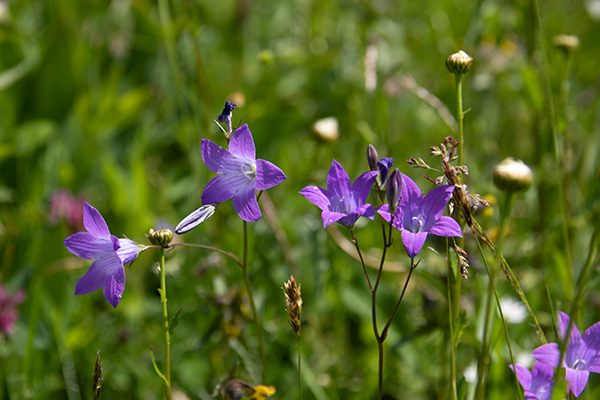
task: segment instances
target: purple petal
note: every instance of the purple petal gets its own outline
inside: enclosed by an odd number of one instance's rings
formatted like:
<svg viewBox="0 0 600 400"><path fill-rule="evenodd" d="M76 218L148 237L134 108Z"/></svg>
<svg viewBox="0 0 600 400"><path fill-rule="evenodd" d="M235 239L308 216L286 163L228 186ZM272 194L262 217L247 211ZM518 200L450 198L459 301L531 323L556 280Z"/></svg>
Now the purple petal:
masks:
<svg viewBox="0 0 600 400"><path fill-rule="evenodd" d="M227 150L217 145L211 141L206 139L202 139L201 144L201 152L202 158L208 168L212 171L219 174L223 173L226 168L227 164L234 158L231 153Z"/></svg>
<svg viewBox="0 0 600 400"><path fill-rule="evenodd" d="M567 354L569 350L573 351L579 349L582 342L582 336L575 323L573 323L567 345ZM571 318L567 314L563 312L559 312L558 329L559 336L563 341L566 336L569 326L571 322Z"/></svg>
<svg viewBox="0 0 600 400"><path fill-rule="evenodd" d="M600 351L600 321L587 329L584 334L582 338L584 343L591 349L596 351Z"/></svg>
<svg viewBox="0 0 600 400"><path fill-rule="evenodd" d="M406 230L402 230L402 241L407 252L410 258L414 259L419 252L423 246L428 235L428 232L422 232L414 233Z"/></svg>
<svg viewBox="0 0 600 400"><path fill-rule="evenodd" d="M443 186L437 187L428 192L423 201L423 208L425 213L424 230L427 230L431 228L441 216L454 190L454 185L445 185Z"/></svg>
<svg viewBox="0 0 600 400"><path fill-rule="evenodd" d="M393 166L394 162L393 158L386 157L388 158L383 158L377 162L377 165L379 169L380 175L380 180L382 184L386 182L389 171L392 166Z"/></svg>
<svg viewBox="0 0 600 400"><path fill-rule="evenodd" d="M357 178L352 186L352 192L353 192L358 205L364 204L367 199L370 192L373 187L376 177L379 174L375 171L369 171L364 173Z"/></svg>
<svg viewBox="0 0 600 400"><path fill-rule="evenodd" d="M335 196L341 199L349 195L351 188L350 180L348 175L340 163L333 159L332 164L327 177L327 190Z"/></svg>
<svg viewBox="0 0 600 400"><path fill-rule="evenodd" d="M333 211L323 210L322 215L323 224L324 228L331 224L339 221L343 218L348 216L343 213ZM352 216L347 219L343 225L351 226L355 223L359 216Z"/></svg>
<svg viewBox="0 0 600 400"><path fill-rule="evenodd" d="M106 299L112 306L116 308L121 299L121 296L124 290L125 284L125 275L123 267L115 271L111 274L107 276L103 286L103 292Z"/></svg>
<svg viewBox="0 0 600 400"><path fill-rule="evenodd" d="M516 373L519 383L520 383L524 390L529 390L531 386L532 376L531 372L526 368L523 366L516 364L518 365L510 365L511 370Z"/></svg>
<svg viewBox="0 0 600 400"><path fill-rule="evenodd" d="M541 362L550 366L554 367L558 367L560 359L560 354L559 345L556 343L550 343L541 346L535 349L532 353L532 357Z"/></svg>
<svg viewBox="0 0 600 400"><path fill-rule="evenodd" d="M590 372L585 370L578 370L567 368L566 371L566 379L569 383L569 389L577 398L581 394L587 384L589 377Z"/></svg>
<svg viewBox="0 0 600 400"><path fill-rule="evenodd" d="M411 178L402 173L403 183L400 203L399 206L401 208L407 208L407 206L418 208L421 206L423 199L422 193L417 185Z"/></svg>
<svg viewBox="0 0 600 400"><path fill-rule="evenodd" d="M374 219L374 210L371 204L364 204L349 213L349 215L355 215L362 216L368 218L372 220Z"/></svg>
<svg viewBox="0 0 600 400"><path fill-rule="evenodd" d="M229 150L233 155L240 156L248 160L255 161L256 159L255 147L252 135L246 123L244 125L236 130L232 135L231 139L229 143Z"/></svg>
<svg viewBox="0 0 600 400"><path fill-rule="evenodd" d="M447 216L441 216L437 221L433 227L428 230L428 233L439 236L462 237L462 231L460 226L458 222L452 218Z"/></svg>
<svg viewBox="0 0 600 400"><path fill-rule="evenodd" d="M136 259L139 254L140 250L139 246L132 240L128 239L118 239L120 246L120 248L115 252L123 264L128 264L132 262Z"/></svg>
<svg viewBox="0 0 600 400"><path fill-rule="evenodd" d="M78 232L65 239L64 244L69 251L80 258L89 259L97 259L111 255L114 255L115 251L120 247L118 241L115 236L99 237L87 232Z"/></svg>
<svg viewBox="0 0 600 400"><path fill-rule="evenodd" d="M256 199L254 187L247 185L244 189L239 191L233 198L233 206L235 210L238 214L244 221L251 222L258 221L261 217L261 213Z"/></svg>
<svg viewBox="0 0 600 400"><path fill-rule="evenodd" d="M589 365L589 371L595 373L600 373L600 355L597 354L595 358L591 361L593 362Z"/></svg>
<svg viewBox="0 0 600 400"><path fill-rule="evenodd" d="M86 202L84 202L83 219L83 223L86 230L91 234L95 236L102 237L109 237L110 233L106 223L102 216L94 207L90 205Z"/></svg>
<svg viewBox="0 0 600 400"><path fill-rule="evenodd" d="M75 290L75 294L78 295L88 294L97 290L103 285L107 276L114 273L117 269L122 269L122 265L119 259L115 254L111 257L104 257L93 262L85 275L78 280Z"/></svg>
<svg viewBox="0 0 600 400"><path fill-rule="evenodd" d="M264 190L269 189L277 185L287 178L281 169L272 163L266 160L258 159L256 162L257 171L256 172L256 190Z"/></svg>
<svg viewBox="0 0 600 400"><path fill-rule="evenodd" d="M216 203L221 203L226 201L232 198L235 194L234 189L238 189L233 185L231 183L231 179L224 175L220 175L211 179L205 187L201 196L201 200L203 205L211 204Z"/></svg>
<svg viewBox="0 0 600 400"><path fill-rule="evenodd" d="M329 210L331 205L330 200L331 196L329 192L325 189L315 186L308 186L303 188L299 193L305 197L311 202L322 210Z"/></svg>
<svg viewBox="0 0 600 400"><path fill-rule="evenodd" d="M389 207L388 203L377 208L377 213L389 224L391 220L391 214L389 211Z"/></svg>
<svg viewBox="0 0 600 400"><path fill-rule="evenodd" d="M553 379L554 373L554 369L553 367L540 362L536 362L533 367L531 375L531 380L530 387L527 389L534 393L538 396L540 400L549 398L550 389Z"/></svg>

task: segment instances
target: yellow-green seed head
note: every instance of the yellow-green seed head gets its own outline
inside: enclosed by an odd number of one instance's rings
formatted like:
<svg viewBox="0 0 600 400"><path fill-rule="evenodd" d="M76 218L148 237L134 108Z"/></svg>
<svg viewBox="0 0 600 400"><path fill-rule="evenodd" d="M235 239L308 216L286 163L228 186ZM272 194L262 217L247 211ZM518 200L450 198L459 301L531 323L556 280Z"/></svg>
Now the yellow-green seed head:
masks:
<svg viewBox="0 0 600 400"><path fill-rule="evenodd" d="M533 178L532 171L523 161L514 159L510 156L494 167L492 172L494 184L501 190L508 192L514 192L525 191L531 186Z"/></svg>
<svg viewBox="0 0 600 400"><path fill-rule="evenodd" d="M452 54L447 58L446 62L446 66L448 70L452 73L457 74L465 74L470 71L472 65L473 59L466 52L462 51Z"/></svg>

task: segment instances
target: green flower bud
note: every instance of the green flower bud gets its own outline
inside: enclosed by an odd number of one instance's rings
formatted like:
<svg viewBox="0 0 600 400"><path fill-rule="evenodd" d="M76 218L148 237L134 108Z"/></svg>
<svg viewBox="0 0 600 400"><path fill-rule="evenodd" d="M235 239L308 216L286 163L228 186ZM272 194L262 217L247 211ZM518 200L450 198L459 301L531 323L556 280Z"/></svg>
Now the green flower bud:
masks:
<svg viewBox="0 0 600 400"><path fill-rule="evenodd" d="M462 51L452 54L447 58L446 62L446 66L448 70L452 73L457 74L465 74L470 71L472 64L473 60L466 52Z"/></svg>
<svg viewBox="0 0 600 400"><path fill-rule="evenodd" d="M525 191L531 186L533 177L531 169L521 160L516 160L511 157L510 156L494 167L492 174L494 183L499 189L508 192L512 192Z"/></svg>
<svg viewBox="0 0 600 400"><path fill-rule="evenodd" d="M173 236L173 232L169 229L165 228L160 229L155 231L154 229L150 229L149 233L146 235L150 242L154 245L163 247L167 247L172 240Z"/></svg>

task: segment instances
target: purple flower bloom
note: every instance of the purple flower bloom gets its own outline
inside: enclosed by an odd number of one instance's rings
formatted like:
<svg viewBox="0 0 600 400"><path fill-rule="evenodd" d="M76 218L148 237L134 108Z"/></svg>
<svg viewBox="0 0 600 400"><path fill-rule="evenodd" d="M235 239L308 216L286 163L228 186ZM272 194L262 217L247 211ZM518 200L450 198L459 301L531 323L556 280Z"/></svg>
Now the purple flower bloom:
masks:
<svg viewBox="0 0 600 400"><path fill-rule="evenodd" d="M233 198L232 202L235 210L242 219L249 222L256 221L262 217L255 194L255 189L264 190L274 187L286 179L286 175L276 165L261 159L256 159L255 148L252 135L246 124L234 131L229 144L229 150L224 149L209 140L203 139L201 145L203 159L208 168L219 175L210 180L204 189L201 197L203 205L221 203Z"/></svg>
<svg viewBox="0 0 600 400"><path fill-rule="evenodd" d="M454 186L446 185L434 188L423 198L420 190L414 181L406 175L402 174L403 183L400 202L394 214L392 225L402 232L402 240L409 257L414 259L424 245L426 239L429 234L440 236L457 236L462 237L462 232L460 226L453 218L441 215L454 191ZM379 207L378 212L388 223L392 220L388 204Z"/></svg>
<svg viewBox="0 0 600 400"><path fill-rule="evenodd" d="M6 335L12 334L14 330L14 326L19 317L19 313L16 307L25 300L25 291L19 290L13 295L9 294L3 285L0 284L0 331Z"/></svg>
<svg viewBox="0 0 600 400"><path fill-rule="evenodd" d="M114 308L119 303L125 284L124 264L130 263L138 256L140 249L136 243L129 239L119 239L110 233L105 221L99 212L86 202L84 203L83 222L86 232L78 232L65 239L64 243L68 250L75 255L82 258L95 260L91 265L85 275L78 280L75 290L76 295L91 293L102 287L106 299Z"/></svg>
<svg viewBox="0 0 600 400"><path fill-rule="evenodd" d="M519 382L525 391L525 400L550 400L554 371L553 367L536 361L531 372L526 368L520 365L511 365L510 368L516 373Z"/></svg>
<svg viewBox="0 0 600 400"><path fill-rule="evenodd" d="M360 216L374 219L374 211L371 204L365 204L378 172L376 171L371 171L364 173L357 178L353 185L351 183L348 174L336 160L333 161L327 177L327 184L328 190L313 186L308 186L298 192L322 210L322 218L324 227L336 222L351 228Z"/></svg>
<svg viewBox="0 0 600 400"><path fill-rule="evenodd" d="M566 379L569 383L569 389L577 398L586 387L590 372L600 373L600 321L587 329L582 336L574 322L568 339L565 356L561 367L566 369ZM561 357L559 345L556 343L552 343L539 346L531 355L537 360L552 367L558 367ZM566 313L559 312L558 331L561 340L564 340L571 321L570 317Z"/></svg>

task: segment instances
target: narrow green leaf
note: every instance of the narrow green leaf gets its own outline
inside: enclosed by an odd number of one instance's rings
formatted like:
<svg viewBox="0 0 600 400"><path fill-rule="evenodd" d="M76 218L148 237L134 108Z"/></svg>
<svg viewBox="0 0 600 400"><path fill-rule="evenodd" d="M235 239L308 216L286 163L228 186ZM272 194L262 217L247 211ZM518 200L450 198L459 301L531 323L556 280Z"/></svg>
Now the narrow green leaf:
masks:
<svg viewBox="0 0 600 400"><path fill-rule="evenodd" d="M174 316L169 327L169 336L172 338L176 325L177 326L179 322L182 309L180 307Z"/></svg>

